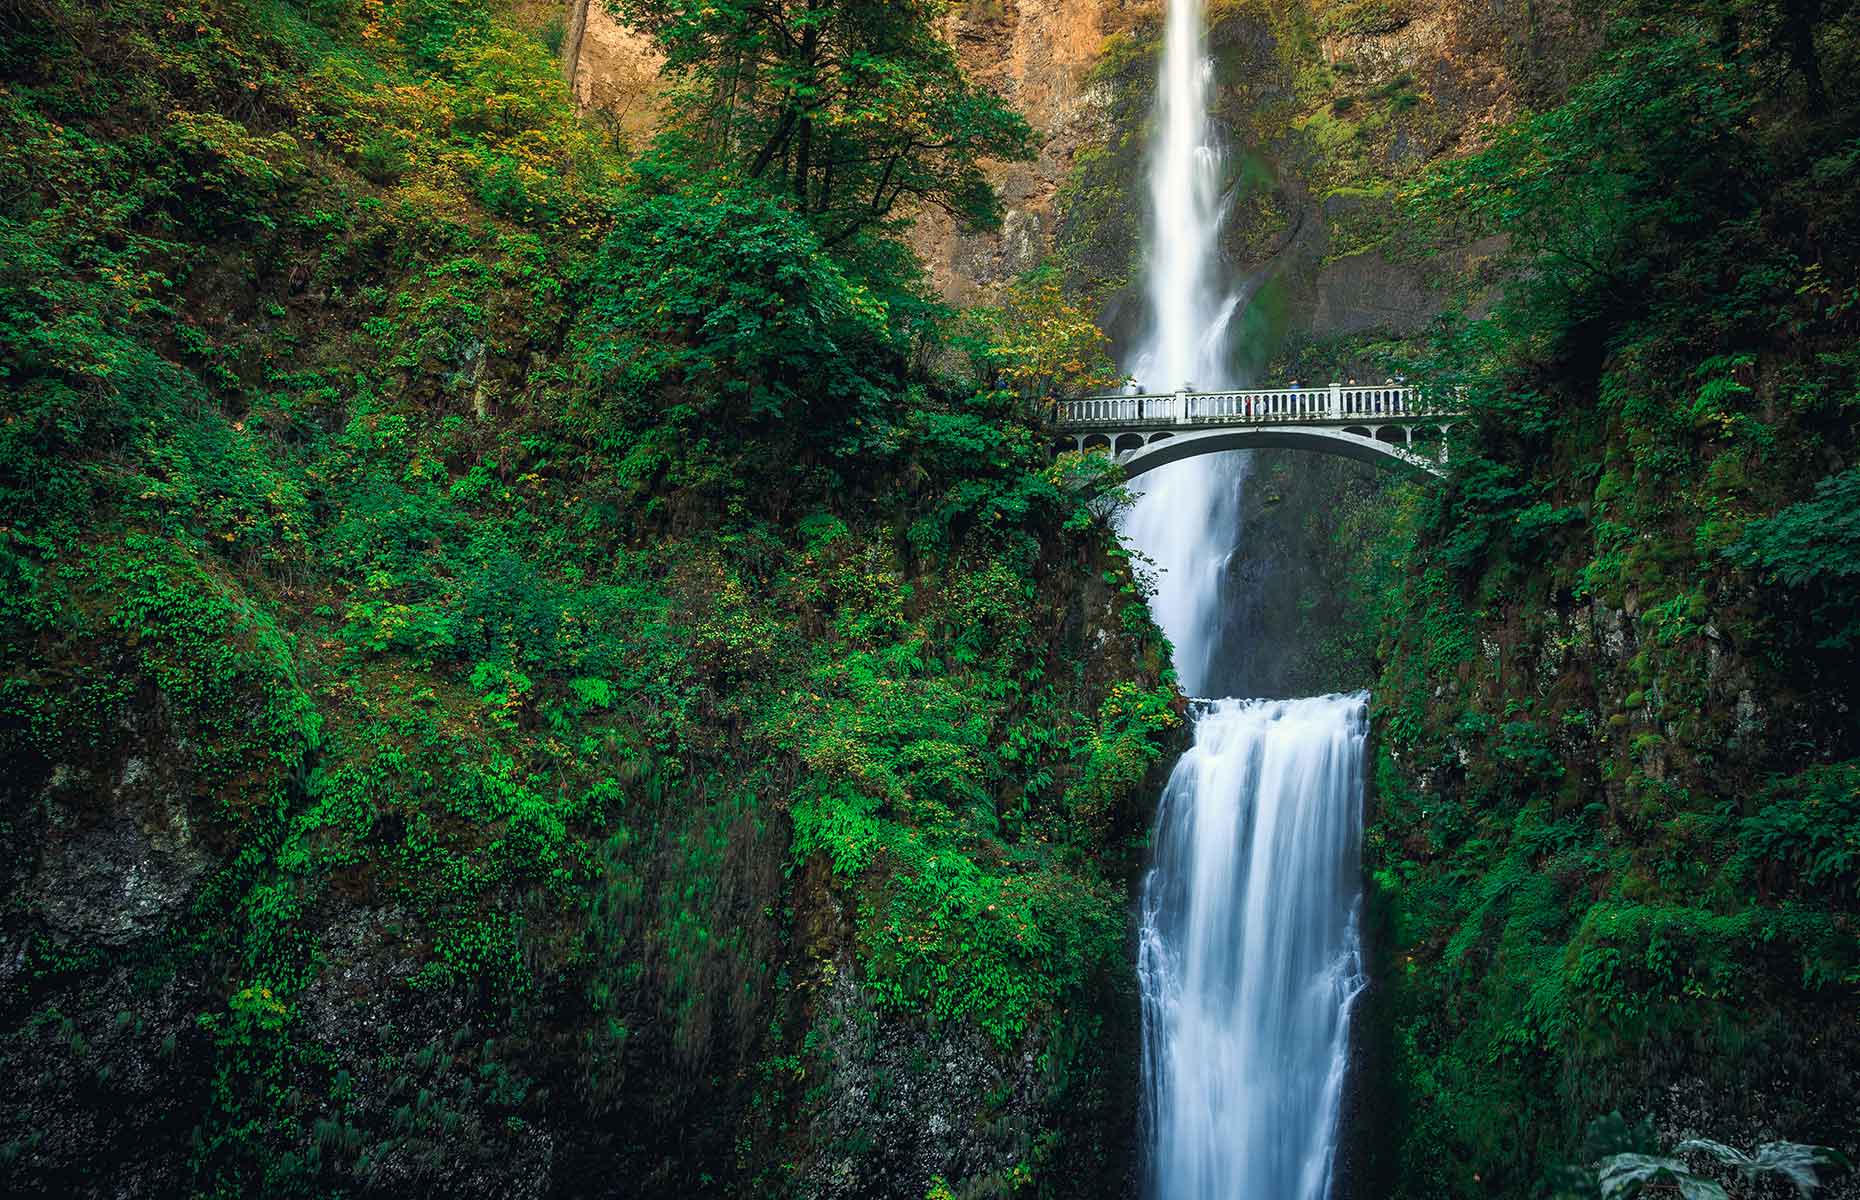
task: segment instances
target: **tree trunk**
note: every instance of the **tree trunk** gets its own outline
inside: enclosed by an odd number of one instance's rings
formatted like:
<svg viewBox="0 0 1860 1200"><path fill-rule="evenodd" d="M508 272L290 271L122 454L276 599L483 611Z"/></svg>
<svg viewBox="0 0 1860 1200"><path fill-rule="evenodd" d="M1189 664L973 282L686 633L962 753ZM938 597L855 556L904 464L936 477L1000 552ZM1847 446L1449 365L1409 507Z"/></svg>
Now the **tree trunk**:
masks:
<svg viewBox="0 0 1860 1200"><path fill-rule="evenodd" d="M1804 79L1811 111L1821 115L1828 111L1828 99L1819 64L1814 35L1821 16L1822 0L1786 0L1783 9L1788 54Z"/></svg>
<svg viewBox="0 0 1860 1200"><path fill-rule="evenodd" d="M571 97L575 99L581 45L585 35L588 11L590 0L568 0L566 7L566 23L564 36L560 51L560 66L563 80L568 87Z"/></svg>
<svg viewBox="0 0 1860 1200"><path fill-rule="evenodd" d="M750 178L759 178L778 154L785 150L799 115L798 105L791 99L777 127L759 152L750 169Z"/></svg>
<svg viewBox="0 0 1860 1200"><path fill-rule="evenodd" d="M794 193L803 213L808 209L809 190L808 186L811 163L813 124L811 118L804 117L800 119L796 148L796 159L794 173Z"/></svg>

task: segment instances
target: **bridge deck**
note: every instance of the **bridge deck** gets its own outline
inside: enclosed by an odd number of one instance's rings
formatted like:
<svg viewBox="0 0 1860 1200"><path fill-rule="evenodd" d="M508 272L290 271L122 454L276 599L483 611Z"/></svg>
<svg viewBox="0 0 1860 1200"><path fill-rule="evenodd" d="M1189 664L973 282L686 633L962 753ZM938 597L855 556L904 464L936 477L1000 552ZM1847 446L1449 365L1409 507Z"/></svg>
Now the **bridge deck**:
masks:
<svg viewBox="0 0 1860 1200"><path fill-rule="evenodd" d="M1148 395L1103 395L1060 400L1055 411L1055 431L1073 433L1161 430L1251 423L1265 425L1342 425L1382 422L1414 422L1463 417L1463 409L1408 385L1354 386L1333 384L1326 387L1257 389L1211 392L1182 392Z"/></svg>

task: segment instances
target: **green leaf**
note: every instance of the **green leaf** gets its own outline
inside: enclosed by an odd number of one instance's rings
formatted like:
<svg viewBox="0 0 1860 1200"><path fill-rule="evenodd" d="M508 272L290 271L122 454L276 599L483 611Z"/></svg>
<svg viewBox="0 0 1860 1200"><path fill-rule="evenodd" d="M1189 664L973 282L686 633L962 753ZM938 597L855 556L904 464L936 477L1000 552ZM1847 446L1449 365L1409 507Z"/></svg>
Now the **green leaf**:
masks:
<svg viewBox="0 0 1860 1200"><path fill-rule="evenodd" d="M1700 1152L1734 1168L1746 1181L1754 1183L1769 1176L1785 1179L1803 1196L1810 1195L1821 1186L1817 1173L1818 1168L1845 1167L1848 1161L1838 1152L1828 1147L1790 1142L1771 1142L1762 1144L1752 1156L1725 1144L1705 1139L1691 1139L1680 1143L1676 1148L1679 1153Z"/></svg>
<svg viewBox="0 0 1860 1200"><path fill-rule="evenodd" d="M1686 1165L1678 1159L1639 1154L1621 1154L1602 1160L1598 1181L1604 1200L1623 1200L1641 1195L1649 1187L1656 1184L1671 1184L1687 1200L1729 1200L1728 1193L1716 1183L1693 1174Z"/></svg>

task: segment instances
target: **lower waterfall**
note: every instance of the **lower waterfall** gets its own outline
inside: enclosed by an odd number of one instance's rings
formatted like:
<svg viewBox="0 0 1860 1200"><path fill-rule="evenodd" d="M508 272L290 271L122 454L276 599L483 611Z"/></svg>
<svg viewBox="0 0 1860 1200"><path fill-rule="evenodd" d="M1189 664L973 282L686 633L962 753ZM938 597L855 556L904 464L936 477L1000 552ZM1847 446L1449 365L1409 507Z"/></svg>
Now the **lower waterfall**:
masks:
<svg viewBox="0 0 1860 1200"><path fill-rule="evenodd" d="M1366 697L1357 694L1286 701L1218 701L1203 705L1192 748L1177 765L1159 807L1154 864L1143 893L1139 964L1144 1010L1144 1073L1150 1195L1162 1200L1318 1200L1329 1194L1352 1001L1363 986L1357 916Z"/></svg>

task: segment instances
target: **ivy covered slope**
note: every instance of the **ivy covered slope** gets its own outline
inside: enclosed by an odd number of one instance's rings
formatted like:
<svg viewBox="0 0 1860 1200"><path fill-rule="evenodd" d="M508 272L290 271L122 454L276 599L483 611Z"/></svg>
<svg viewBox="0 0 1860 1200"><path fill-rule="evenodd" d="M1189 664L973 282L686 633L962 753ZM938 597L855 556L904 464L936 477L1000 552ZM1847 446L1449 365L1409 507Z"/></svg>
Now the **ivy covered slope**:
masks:
<svg viewBox="0 0 1860 1200"><path fill-rule="evenodd" d="M1051 464L1016 392L965 385L1089 369L1091 353L1038 362L1021 323L1079 320L1037 294L959 321L926 299L881 207L862 213L836 193L832 163L910 141L910 121L970 121L971 141L898 167L916 197L988 221L974 156L1024 152L1025 126L967 88L926 28L935 6L829 4L831 38L873 38L893 59L821 52L874 68L857 119L822 121L810 147L751 161L783 117L783 96L764 97L762 130L682 128L635 158L574 118L550 57L551 27L454 0L27 0L0 19L0 876L0 1189L11 1195L1112 1195L1123 1185L1135 1106L1135 1004L1125 960L1126 897L1159 761L1180 731L1164 648L1102 520L1105 474L1089 462ZM822 96L804 62L771 76Z"/></svg>
<svg viewBox="0 0 1860 1200"><path fill-rule="evenodd" d="M1853 1150L1860 1091L1860 767L1860 446L1860 107L1846 88L1860 50L1850 7L1655 1L1612 5L1609 43L1562 103L1502 130L1484 151L1431 172L1409 200L1439 226L1507 236L1516 276L1491 317L1445 333L1421 375L1462 387L1474 412L1445 487L1411 495L1361 595L1381 619L1377 788L1367 850L1381 930L1377 1022L1383 1109L1401 1116L1381 1146L1381 1194L1418 1197L1546 1195L1556 1166L1627 1146L1584 1145L1592 1120L1608 1113L1744 1145L1781 1136Z"/></svg>

